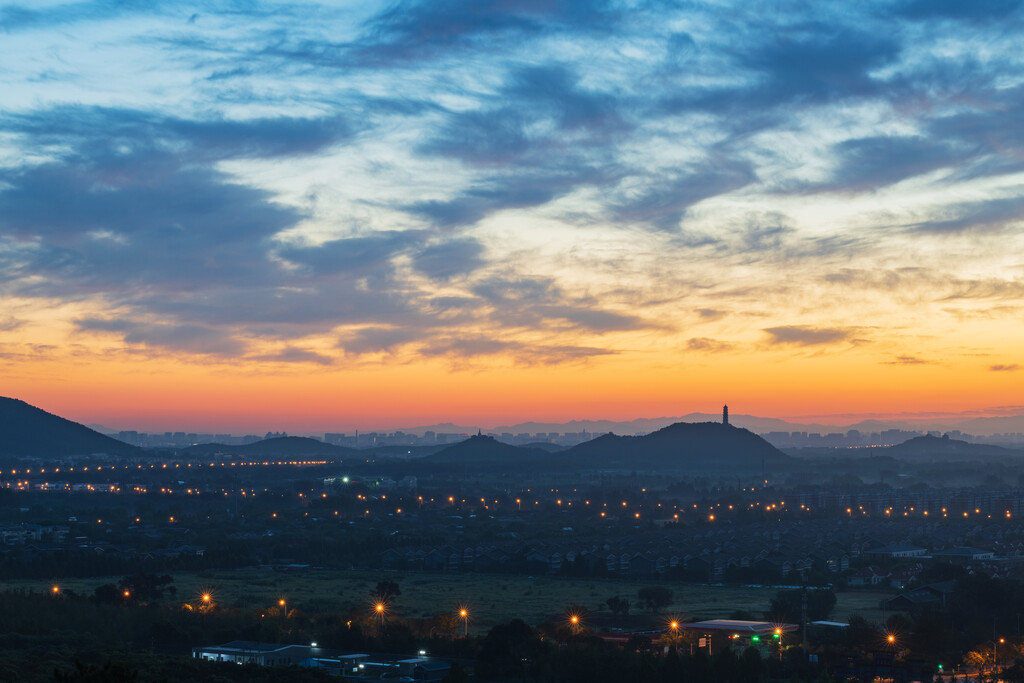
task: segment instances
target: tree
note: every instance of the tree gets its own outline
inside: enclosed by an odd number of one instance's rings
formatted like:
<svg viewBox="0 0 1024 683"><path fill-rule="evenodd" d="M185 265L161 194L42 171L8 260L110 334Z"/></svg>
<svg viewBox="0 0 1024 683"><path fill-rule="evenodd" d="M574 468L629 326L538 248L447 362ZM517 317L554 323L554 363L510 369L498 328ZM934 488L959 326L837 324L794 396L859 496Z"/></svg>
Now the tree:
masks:
<svg viewBox="0 0 1024 683"><path fill-rule="evenodd" d="M462 624L459 617L453 613L448 612L434 615L429 622L429 633L438 635L451 637L458 633Z"/></svg>
<svg viewBox="0 0 1024 683"><path fill-rule="evenodd" d="M647 608L651 610L652 614L672 603L673 594L671 590L662 586L648 586L638 590L638 598Z"/></svg>
<svg viewBox="0 0 1024 683"><path fill-rule="evenodd" d="M1018 659L1012 666L1003 670L1001 674L1001 678L1012 683L1017 683L1024 682L1024 661Z"/></svg>
<svg viewBox="0 0 1024 683"><path fill-rule="evenodd" d="M118 601L121 595L117 587L113 584L104 584L97 587L94 592L94 599L100 603L114 603Z"/></svg>
<svg viewBox="0 0 1024 683"><path fill-rule="evenodd" d="M876 649L881 639L881 635L877 629L863 617L859 615L852 615L848 619L849 626L846 630L846 639L849 646L858 650L865 651Z"/></svg>
<svg viewBox="0 0 1024 683"><path fill-rule="evenodd" d="M747 648L739 658L738 666L739 670L739 680L752 682L762 680L764 673L764 662L761 656L755 648Z"/></svg>
<svg viewBox="0 0 1024 683"><path fill-rule="evenodd" d="M521 677L526 674L543 651L543 645L528 625L519 618L493 627L484 639L477 660L477 674L485 678Z"/></svg>
<svg viewBox="0 0 1024 683"><path fill-rule="evenodd" d="M394 581L389 579L385 579L377 583L375 591L373 595L384 601L389 601L402 594L399 585Z"/></svg>
<svg viewBox="0 0 1024 683"><path fill-rule="evenodd" d="M464 666L457 662L453 662L449 673L442 679L442 683L470 683L471 679Z"/></svg>
<svg viewBox="0 0 1024 683"><path fill-rule="evenodd" d="M626 651L635 652L649 652L652 648L652 643L649 637L638 634L632 634L625 644L624 647Z"/></svg>
<svg viewBox="0 0 1024 683"><path fill-rule="evenodd" d="M54 670L54 679L59 683L136 683L138 679L138 672L120 664L114 664L108 660L101 668L94 665L84 665L81 661L75 660L75 671L65 673L58 670Z"/></svg>
<svg viewBox="0 0 1024 683"><path fill-rule="evenodd" d="M778 591L771 601L767 616L772 621L782 622L799 623L802 615L802 605L804 589ZM831 589L815 589L806 591L807 597L807 619L812 620L826 620L837 602L835 594Z"/></svg>
<svg viewBox="0 0 1024 683"><path fill-rule="evenodd" d="M123 593L127 592L126 597L137 602L160 602L166 593L172 596L177 592L173 585L173 578L168 575L159 576L152 573L141 573L124 577L119 581L118 586Z"/></svg>
<svg viewBox="0 0 1024 683"><path fill-rule="evenodd" d="M621 614L624 616L628 616L630 608L630 602L616 595L606 600L606 603L610 611L614 614Z"/></svg>
<svg viewBox="0 0 1024 683"><path fill-rule="evenodd" d="M971 650L965 654L963 660L966 665L979 668L986 666L991 660L989 653L983 650Z"/></svg>

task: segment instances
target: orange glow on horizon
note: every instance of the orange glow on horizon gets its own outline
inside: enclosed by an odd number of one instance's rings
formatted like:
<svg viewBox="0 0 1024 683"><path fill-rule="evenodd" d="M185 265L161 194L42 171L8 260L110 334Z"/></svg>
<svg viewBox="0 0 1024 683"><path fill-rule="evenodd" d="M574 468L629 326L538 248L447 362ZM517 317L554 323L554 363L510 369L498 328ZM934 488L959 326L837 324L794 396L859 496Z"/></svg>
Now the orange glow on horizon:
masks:
<svg viewBox="0 0 1024 683"><path fill-rule="evenodd" d="M985 407L1017 405L1019 373L989 371L974 359L956 364L888 365L876 353L854 349L840 355L803 356L792 351L705 354L696 362L688 356L629 354L560 365L519 366L498 360L454 370L447 361L427 360L413 364L364 367L265 367L226 363L190 363L178 358L92 357L89 363L73 363L59 357L21 366L6 364L5 394L77 422L142 431L195 431L263 434L267 430L301 432L391 429L446 422L484 428L527 421L562 422L574 419L617 420L716 412L725 401L739 414L847 425L859 414L907 417L917 413L970 413L970 417L1000 414Z"/></svg>

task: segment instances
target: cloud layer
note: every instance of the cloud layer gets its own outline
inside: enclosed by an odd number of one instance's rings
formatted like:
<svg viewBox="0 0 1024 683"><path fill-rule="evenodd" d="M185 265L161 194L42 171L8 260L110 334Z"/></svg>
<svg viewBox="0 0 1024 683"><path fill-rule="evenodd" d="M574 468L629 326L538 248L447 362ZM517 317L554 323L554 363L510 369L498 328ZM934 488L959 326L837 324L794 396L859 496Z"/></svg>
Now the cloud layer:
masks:
<svg viewBox="0 0 1024 683"><path fill-rule="evenodd" d="M942 365L968 347L959 339L920 350L965 320L1012 320L1024 298L1024 159L1022 58L1015 39L1024 22L1021 3L897 2L801 5L646 2L406 1L348 8L209 0L197 3L8 5L2 10L5 109L0 115L0 290L12 301L71 307L61 320L76 338L195 360L320 366L436 362L550 365L670 352L695 360L749 353L801 356L831 348L878 354L875 365ZM0 334L24 333L16 311L0 309ZM990 371L1016 370L1014 357L988 367Z"/></svg>

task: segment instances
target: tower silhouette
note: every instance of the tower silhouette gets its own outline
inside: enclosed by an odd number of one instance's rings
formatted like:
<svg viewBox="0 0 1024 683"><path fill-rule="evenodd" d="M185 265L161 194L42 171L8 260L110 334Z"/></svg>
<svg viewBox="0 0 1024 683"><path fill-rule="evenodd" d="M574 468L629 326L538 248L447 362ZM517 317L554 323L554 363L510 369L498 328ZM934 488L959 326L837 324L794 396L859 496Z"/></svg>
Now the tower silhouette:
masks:
<svg viewBox="0 0 1024 683"><path fill-rule="evenodd" d="M728 412L728 406L724 404L723 408L722 419L722 425L729 425Z"/></svg>

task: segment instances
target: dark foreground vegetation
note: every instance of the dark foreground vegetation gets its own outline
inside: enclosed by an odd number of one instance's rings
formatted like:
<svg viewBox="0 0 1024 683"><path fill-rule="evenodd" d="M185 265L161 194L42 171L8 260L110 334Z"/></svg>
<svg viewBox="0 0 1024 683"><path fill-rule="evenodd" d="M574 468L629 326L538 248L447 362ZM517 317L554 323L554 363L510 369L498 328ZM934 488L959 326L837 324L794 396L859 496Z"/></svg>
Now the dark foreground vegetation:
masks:
<svg viewBox="0 0 1024 683"><path fill-rule="evenodd" d="M1012 626L1024 609L1024 582L966 575L949 566L929 578L946 578L954 583L946 604L917 612L893 612L883 630L856 616L844 628L810 629L806 651L797 632L755 646L715 640L711 654L698 641L699 634L665 626L618 641L608 638L607 625L621 616L626 598L608 599L609 613L602 615L578 608L579 621L553 617L533 627L518 619L496 625L484 636L464 636L458 614L442 613L430 618L406 619L391 614L380 620L368 603L342 612L317 610L316 603L260 609L231 608L196 595L183 602L175 593L170 575L128 575L116 583L101 584L89 595L59 589L49 593L9 591L0 594L0 681L305 681L328 680L323 673L296 667L276 668L202 662L190 658L192 646L243 640L273 643L318 643L319 648L405 657L420 650L455 663L448 681L536 681L546 683L619 683L659 681L675 683L856 680L870 674L905 680L932 680L933 675L960 669L1024 682L1024 642ZM780 591L761 614L735 613L735 619L799 620L800 591ZM649 624L660 623L658 594L637 595L635 606L650 612ZM826 616L835 600L828 590L813 593L814 617ZM377 585L376 597L389 603L402 594L398 583L387 578ZM991 637L993 625L1008 625L1007 634Z"/></svg>
<svg viewBox="0 0 1024 683"><path fill-rule="evenodd" d="M392 620L379 629L362 609L343 615L269 611L260 615L214 606L208 609L170 605L127 603L107 599L105 589L91 597L10 592L0 595L0 610L6 616L0 629L0 681L213 681L330 680L315 671L291 667L285 669L200 662L189 658L191 647L198 643L226 642L238 638L268 642L317 642L321 647L363 652L415 652L418 647L436 656L476 662L471 665L456 665L447 680L539 681L592 682L700 681L743 682L795 677L802 680L818 680L822 672L803 667L797 651L786 652L782 661L763 657L753 650L737 653L728 648L710 657L701 649L690 657L690 642L681 637L654 642L648 637L636 637L624 646L607 643L585 628L574 634L566 624L544 623L533 629L519 619L497 626L483 638L457 636L458 624L420 623ZM438 627L449 632L437 636Z"/></svg>
<svg viewBox="0 0 1024 683"><path fill-rule="evenodd" d="M0 469L0 581L56 583L57 591L0 592L0 680L51 681L317 680L318 672L218 665L191 659L192 648L246 640L407 657L421 650L456 663L449 680L575 682L859 680L877 677L923 681L957 667L1022 681L1020 616L1024 610L1024 460L1010 455L966 461L847 451L791 456L735 445L744 434L720 424L670 428L642 440L596 439L594 460L556 463L553 454L539 451L526 459L483 436L435 453L278 453L270 448L309 448L311 440L269 440L247 455L213 450L78 457L25 457ZM729 604L713 614L672 615L682 621L734 614L732 618L792 624L834 618L835 589L888 591L886 607L863 598L846 625L808 628L806 648L801 633L753 645L753 639L700 645L699 634L668 627L670 609L690 610L686 587L719 583L777 592L766 604ZM485 601L477 591L475 608L514 607L472 625L453 614L457 592L416 597L416 614L399 603L383 617L368 610L370 596L351 592L352 577L358 572L376 577L441 576L486 584L485 593L502 593L504 576L539 582L588 580L603 587L525 605L535 585ZM339 585L310 599L275 580L272 600L246 578L243 595L219 602L176 591L173 577L214 572L271 572L298 589L306 571L337 575ZM582 600L577 624L565 621L566 602ZM699 446L734 458L695 457ZM623 458L638 443L644 452Z"/></svg>

